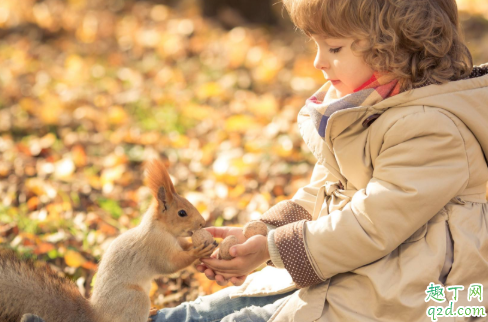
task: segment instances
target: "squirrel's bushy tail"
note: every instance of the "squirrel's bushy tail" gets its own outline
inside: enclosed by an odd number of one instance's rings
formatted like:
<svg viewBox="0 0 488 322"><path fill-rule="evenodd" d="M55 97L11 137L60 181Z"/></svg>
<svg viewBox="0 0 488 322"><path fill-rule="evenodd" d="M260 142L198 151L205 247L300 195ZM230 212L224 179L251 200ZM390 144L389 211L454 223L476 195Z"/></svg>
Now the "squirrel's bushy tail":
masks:
<svg viewBox="0 0 488 322"><path fill-rule="evenodd" d="M0 322L18 322L24 314L29 313L35 314L49 322L96 322L93 311L87 299L82 296L73 282L60 276L46 264L19 260L12 251L0 250Z"/></svg>

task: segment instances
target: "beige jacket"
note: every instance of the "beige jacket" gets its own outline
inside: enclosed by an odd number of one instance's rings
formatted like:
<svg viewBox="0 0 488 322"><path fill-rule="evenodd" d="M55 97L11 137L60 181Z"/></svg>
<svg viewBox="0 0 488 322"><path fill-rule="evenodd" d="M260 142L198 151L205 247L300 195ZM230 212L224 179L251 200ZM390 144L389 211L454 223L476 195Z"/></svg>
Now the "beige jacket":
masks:
<svg viewBox="0 0 488 322"><path fill-rule="evenodd" d="M485 197L488 174L488 64L477 70L478 77L449 83L441 86L432 85L394 96L375 105L347 109L336 112L329 118L324 141L317 133L305 108L299 113L298 122L303 138L318 160L309 185L299 190L292 199L271 209L266 222L277 227L269 244L273 262L282 268L268 267L249 276L244 284L235 291L232 297L277 294L300 288L280 308L269 321L323 322L356 321L430 321L425 312L429 306L447 307L453 294L445 291L445 303L425 302L427 288L430 282L446 286L463 285L465 289L459 293L459 300L454 306L488 306L488 204ZM470 283L482 283L485 291L482 304L476 299L466 301ZM488 321L488 317L473 319L459 318L441 318L437 321ZM380 115L373 123L363 122L374 114Z"/></svg>

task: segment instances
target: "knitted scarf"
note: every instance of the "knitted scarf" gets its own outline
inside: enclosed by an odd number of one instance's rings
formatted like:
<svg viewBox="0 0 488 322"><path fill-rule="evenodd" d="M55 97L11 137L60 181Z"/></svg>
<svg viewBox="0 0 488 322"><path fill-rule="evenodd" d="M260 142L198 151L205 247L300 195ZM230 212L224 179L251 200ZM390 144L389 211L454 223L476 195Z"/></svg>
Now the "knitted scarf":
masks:
<svg viewBox="0 0 488 322"><path fill-rule="evenodd" d="M340 98L336 98L336 92L329 81L324 85L311 97L306 102L305 107L310 114L312 121L320 136L324 139L327 123L329 118L334 112L345 109L362 106L371 106L385 99L400 93L400 83L390 74L384 74L375 72L370 79L352 93Z"/></svg>

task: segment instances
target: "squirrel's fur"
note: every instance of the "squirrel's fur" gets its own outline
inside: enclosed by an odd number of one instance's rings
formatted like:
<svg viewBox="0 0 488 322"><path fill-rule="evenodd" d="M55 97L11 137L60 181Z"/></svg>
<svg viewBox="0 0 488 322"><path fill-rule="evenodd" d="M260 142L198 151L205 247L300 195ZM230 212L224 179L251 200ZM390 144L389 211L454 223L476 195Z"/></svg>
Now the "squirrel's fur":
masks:
<svg viewBox="0 0 488 322"><path fill-rule="evenodd" d="M47 322L126 322L146 322L149 315L150 305L149 293L151 281L158 276L173 273L188 266L196 259L209 256L215 246L211 245L194 248L181 237L191 236L192 232L204 226L205 222L203 218L193 205L176 193L170 178L162 162L155 159L147 165L147 183L154 197L152 204L144 215L140 224L117 237L112 243L104 255L99 265L95 286L90 300L85 299L79 292L74 283L57 275L48 265L19 260L9 251L0 251L0 322L18 322L24 314L31 313L39 316Z"/></svg>
<svg viewBox="0 0 488 322"><path fill-rule="evenodd" d="M62 321L95 321L92 309L88 301L80 293L76 285L69 280L59 277L57 273L46 264L40 262L36 263L30 261L22 261L16 257L12 251L0 250L0 322L19 322L24 313L34 312L38 315L47 317L52 315L62 317L57 320Z"/></svg>

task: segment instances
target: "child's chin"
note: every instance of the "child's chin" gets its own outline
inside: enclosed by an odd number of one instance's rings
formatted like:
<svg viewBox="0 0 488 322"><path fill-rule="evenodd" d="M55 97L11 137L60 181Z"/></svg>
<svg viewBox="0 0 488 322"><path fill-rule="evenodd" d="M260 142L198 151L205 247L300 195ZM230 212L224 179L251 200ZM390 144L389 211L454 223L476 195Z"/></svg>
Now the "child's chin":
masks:
<svg viewBox="0 0 488 322"><path fill-rule="evenodd" d="M350 90L345 90L342 88L334 87L336 91L336 95L338 98L342 98L354 92Z"/></svg>
<svg viewBox="0 0 488 322"><path fill-rule="evenodd" d="M340 89L335 88L336 90L336 97L338 98L342 98L347 95L350 94L339 90Z"/></svg>

